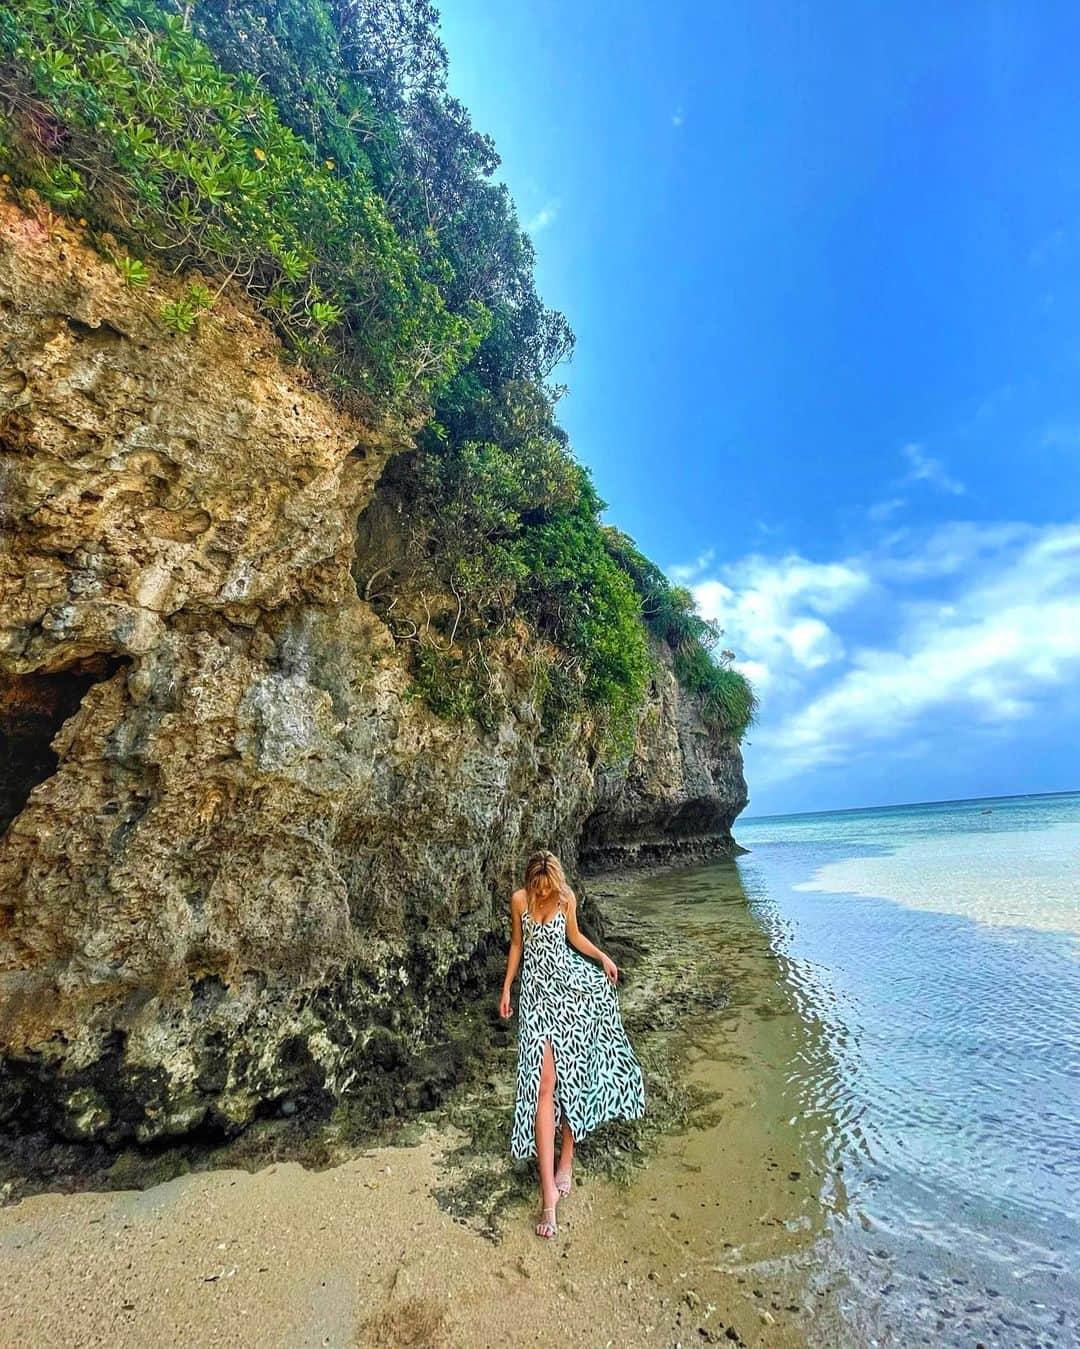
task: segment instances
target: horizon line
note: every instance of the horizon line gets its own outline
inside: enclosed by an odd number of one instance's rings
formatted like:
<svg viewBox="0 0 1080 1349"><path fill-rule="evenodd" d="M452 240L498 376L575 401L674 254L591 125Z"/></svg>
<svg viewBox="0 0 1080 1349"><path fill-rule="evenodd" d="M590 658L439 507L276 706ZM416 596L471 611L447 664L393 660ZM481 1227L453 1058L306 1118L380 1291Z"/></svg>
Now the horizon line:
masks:
<svg viewBox="0 0 1080 1349"><path fill-rule="evenodd" d="M872 806L863 806L809 811L783 812L741 817L741 822L748 823L760 820L791 818L913 808L940 805L952 805L994 801L1021 800L1080 794L1080 789L1066 789L1056 791L1025 793L1015 793L973 798L949 798L934 800L889 803ZM731 829L736 827L740 817L736 817Z"/></svg>

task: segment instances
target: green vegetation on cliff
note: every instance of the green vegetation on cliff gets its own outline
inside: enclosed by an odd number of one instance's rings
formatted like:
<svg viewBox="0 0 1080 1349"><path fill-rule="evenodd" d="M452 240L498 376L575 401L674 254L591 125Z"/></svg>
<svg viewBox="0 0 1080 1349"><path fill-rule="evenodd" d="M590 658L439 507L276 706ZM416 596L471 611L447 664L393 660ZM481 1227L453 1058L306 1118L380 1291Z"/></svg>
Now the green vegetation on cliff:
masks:
<svg viewBox="0 0 1080 1349"><path fill-rule="evenodd" d="M754 694L727 654L714 655L718 631L626 536L598 519L605 505L555 419L554 369L572 352L573 336L563 316L545 307L534 289L532 248L504 186L492 180L499 156L446 88L446 54L437 36L437 13L425 0L161 0L8 0L0 5L0 164L18 189L29 188L81 223L131 287L146 283L149 261L197 278L161 313L163 327L182 334L213 306L214 293L230 281L246 289L325 391L365 415L420 426L415 451L396 460L386 482L410 508L401 553L366 590L409 647L417 687L440 713L491 722L498 712L486 654L511 619L523 617L532 632L546 723L553 728L586 707L605 757L626 752L651 671L649 633L669 644L682 685L700 692L713 724L739 737L754 718ZM432 616L431 592L453 596L450 607Z"/></svg>

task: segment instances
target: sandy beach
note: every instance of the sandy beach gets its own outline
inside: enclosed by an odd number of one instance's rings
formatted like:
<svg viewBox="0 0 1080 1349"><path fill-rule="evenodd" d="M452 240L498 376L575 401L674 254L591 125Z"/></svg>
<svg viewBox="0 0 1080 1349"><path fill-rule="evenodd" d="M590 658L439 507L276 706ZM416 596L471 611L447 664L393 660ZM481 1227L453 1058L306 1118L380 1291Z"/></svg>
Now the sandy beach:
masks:
<svg viewBox="0 0 1080 1349"><path fill-rule="evenodd" d="M650 949L623 1000L629 1026L654 1025L634 1041L677 1062L676 1076L696 1102L685 1126L654 1139L647 1160L612 1179L584 1146L573 1191L559 1206L559 1237L550 1243L534 1236L532 1200L513 1198L469 1212L469 1185L487 1186L510 1165L494 1146L461 1164L463 1133L449 1118L432 1116L404 1131L410 1143L361 1149L320 1171L282 1160L256 1170L199 1170L141 1190L32 1194L0 1210L0 1341L6 1346L140 1346L173 1342L193 1346L501 1346L566 1343L582 1346L699 1344L802 1345L828 1322L829 1297L807 1274L822 1221L820 1169L789 1122L780 1084L791 1025L761 998L769 978L765 949L753 940L729 950L721 972L729 993L711 1011L681 1011L679 988L705 982L687 963L696 946L674 927L662 933L650 917L619 910L622 924ZM495 1093L504 1111L509 1087L504 1069Z"/></svg>
<svg viewBox="0 0 1080 1349"><path fill-rule="evenodd" d="M648 1214L655 1239L650 1250L635 1249L629 1233L638 1227L606 1185L582 1186L561 1207L561 1230L556 1242L540 1244L522 1213L497 1246L440 1210L431 1193L438 1180L439 1142L383 1149L318 1174L291 1162L254 1174L226 1171L182 1177L149 1191L34 1197L0 1214L2 1343L13 1346L142 1346L172 1342L198 1346L515 1345L557 1342L591 1346L701 1342L700 1325L721 1343L730 1324L747 1344L798 1345L803 1338L780 1309L770 1313L731 1277L730 1297L721 1305L706 1304L680 1264L670 1205L692 1205L689 1182ZM733 1194L710 1214L720 1226L737 1217Z"/></svg>

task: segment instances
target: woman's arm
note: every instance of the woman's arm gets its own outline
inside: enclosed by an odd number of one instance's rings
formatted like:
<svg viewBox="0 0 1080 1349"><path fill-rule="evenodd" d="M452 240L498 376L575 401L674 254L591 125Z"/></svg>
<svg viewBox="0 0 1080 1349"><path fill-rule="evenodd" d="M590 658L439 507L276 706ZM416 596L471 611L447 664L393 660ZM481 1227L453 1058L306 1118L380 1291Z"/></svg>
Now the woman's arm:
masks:
<svg viewBox="0 0 1080 1349"><path fill-rule="evenodd" d="M511 1016L510 990L519 966L522 952L522 922L521 918L522 908L520 891L515 891L511 897L510 905L511 913L511 938L506 971L499 1006L500 1015L504 1018Z"/></svg>
<svg viewBox="0 0 1080 1349"><path fill-rule="evenodd" d="M618 972L616 965L609 957L582 934L577 923L577 906L576 895L570 890L567 907L566 927L568 940L574 947L585 955L599 961L613 985L617 982Z"/></svg>

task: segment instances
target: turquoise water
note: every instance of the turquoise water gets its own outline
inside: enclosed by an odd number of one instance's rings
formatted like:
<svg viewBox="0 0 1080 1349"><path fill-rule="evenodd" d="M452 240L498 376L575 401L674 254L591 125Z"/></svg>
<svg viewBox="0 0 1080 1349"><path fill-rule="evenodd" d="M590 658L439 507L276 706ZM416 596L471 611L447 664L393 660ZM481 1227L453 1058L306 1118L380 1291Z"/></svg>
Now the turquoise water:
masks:
<svg viewBox="0 0 1080 1349"><path fill-rule="evenodd" d="M1080 854L1080 793L756 819L736 823L736 838L751 851L736 863L750 906L767 931L803 1013L829 1043L826 1073L820 1055L794 1068L807 1116L828 1119L830 1158L843 1174L848 1203L833 1225L835 1253L847 1276L846 1312L861 1344L1080 1345Z"/></svg>

